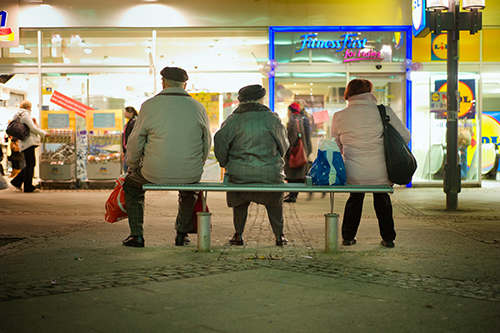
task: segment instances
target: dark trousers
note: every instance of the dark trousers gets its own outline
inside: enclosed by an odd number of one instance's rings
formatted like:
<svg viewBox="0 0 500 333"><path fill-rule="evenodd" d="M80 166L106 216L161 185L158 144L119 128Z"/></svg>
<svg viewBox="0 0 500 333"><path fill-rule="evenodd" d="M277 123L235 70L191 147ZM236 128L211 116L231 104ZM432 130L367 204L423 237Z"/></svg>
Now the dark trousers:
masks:
<svg viewBox="0 0 500 333"><path fill-rule="evenodd" d="M144 178L139 169L131 174L128 174L125 179L123 187L125 194L125 201L128 217L129 224L132 236L143 236L144 208L145 191L142 189L142 185L150 182ZM187 232L193 229L192 214L198 198L198 193L190 191L179 191L178 208L178 212L175 225L175 229L179 232Z"/></svg>
<svg viewBox="0 0 500 333"><path fill-rule="evenodd" d="M269 206L265 205L268 216L273 232L277 236L283 235L283 228L284 224L283 215L283 206ZM249 201L233 208L233 221L236 233L243 234L247 218L248 212L248 208L251 202Z"/></svg>
<svg viewBox="0 0 500 333"><path fill-rule="evenodd" d="M393 210L389 194L385 193L373 193L374 203L374 207L378 221L381 236L384 241L393 241L396 237L396 233L394 229ZM342 228L342 236L344 240L353 240L357 233L361 218L365 193L351 193L345 207Z"/></svg>
<svg viewBox="0 0 500 333"><path fill-rule="evenodd" d="M19 187L24 184L24 192L32 192L35 188L32 183L33 181L34 170L36 162L35 157L35 150L36 146L32 146L23 151L24 156L25 160L25 165L23 169L19 173L11 182L12 185Z"/></svg>

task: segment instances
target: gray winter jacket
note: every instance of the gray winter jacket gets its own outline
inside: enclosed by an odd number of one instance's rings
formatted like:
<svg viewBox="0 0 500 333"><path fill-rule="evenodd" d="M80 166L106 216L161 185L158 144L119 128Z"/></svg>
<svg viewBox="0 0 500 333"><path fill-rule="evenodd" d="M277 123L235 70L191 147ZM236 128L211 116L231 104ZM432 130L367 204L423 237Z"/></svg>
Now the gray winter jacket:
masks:
<svg viewBox="0 0 500 333"><path fill-rule="evenodd" d="M149 99L143 103L136 122L127 142L127 164L132 170L136 170L142 165L141 174L149 181L155 183L166 183L183 184L196 182L201 179L204 164L208 156L211 144L211 136L208 115L203 105L190 96L184 89L171 87L165 89L159 94Z"/></svg>
<svg viewBox="0 0 500 333"><path fill-rule="evenodd" d="M230 182L237 183L284 183L285 175L283 170L284 164L284 156L289 146L286 130L278 115L262 104L253 102L240 104L235 110L223 123L214 138L214 151L221 167L226 168L226 173L229 177Z"/></svg>

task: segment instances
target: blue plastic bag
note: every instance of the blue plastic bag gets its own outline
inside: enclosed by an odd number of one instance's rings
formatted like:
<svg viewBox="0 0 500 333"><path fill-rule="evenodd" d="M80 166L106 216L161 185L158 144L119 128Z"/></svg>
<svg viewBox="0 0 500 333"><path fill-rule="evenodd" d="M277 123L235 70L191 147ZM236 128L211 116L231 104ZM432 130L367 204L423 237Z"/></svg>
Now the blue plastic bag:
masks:
<svg viewBox="0 0 500 333"><path fill-rule="evenodd" d="M315 185L346 185L346 174L344 162L338 146L334 139L330 139L322 136L318 143L318 154L309 172L309 175L312 179L312 183Z"/></svg>

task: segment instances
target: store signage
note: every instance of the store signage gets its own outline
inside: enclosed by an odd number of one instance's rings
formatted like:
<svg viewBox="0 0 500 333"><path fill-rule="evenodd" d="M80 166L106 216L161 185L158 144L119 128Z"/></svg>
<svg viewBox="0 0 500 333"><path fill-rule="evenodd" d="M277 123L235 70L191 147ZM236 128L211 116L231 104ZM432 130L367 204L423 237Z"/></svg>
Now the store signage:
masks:
<svg viewBox="0 0 500 333"><path fill-rule="evenodd" d="M359 61L364 60L381 60L385 59L381 56L381 52L378 52L371 49L365 49L357 51L352 51L348 49L347 49L345 53L344 59L343 62Z"/></svg>
<svg viewBox="0 0 500 333"><path fill-rule="evenodd" d="M64 108L70 111L75 111L75 114L80 116L84 118L86 118L86 111L88 110L92 110L94 109L77 101L56 91L55 90L51 97L50 102L51 102Z"/></svg>
<svg viewBox="0 0 500 333"><path fill-rule="evenodd" d="M2 0L2 3L0 5L0 47L19 47L19 26L18 22L19 20L18 16L19 8L19 1L15 0Z"/></svg>
<svg viewBox="0 0 500 333"><path fill-rule="evenodd" d="M307 34L300 37L302 40L301 48L295 51L297 54L305 49L336 49L336 53L345 50L344 58L343 62L359 61L364 60L383 60L384 58L381 53L366 47L367 38L361 39L353 39L359 35L357 33L349 34L345 34L340 37L343 39L335 40L319 40L316 38L318 34L314 33L315 34Z"/></svg>
<svg viewBox="0 0 500 333"><path fill-rule="evenodd" d="M467 79L465 80L460 80L458 86L459 98L460 100L458 114L458 118L465 119L475 119L475 79ZM439 92L447 92L447 80L436 80L435 83L435 90ZM446 111L438 114L440 115L437 119L446 119Z"/></svg>
<svg viewBox="0 0 500 333"><path fill-rule="evenodd" d="M430 95L430 112L446 112L447 108L447 93L445 92L431 92Z"/></svg>
<svg viewBox="0 0 500 333"><path fill-rule="evenodd" d="M447 35L448 34L445 33L437 35L433 34L432 33L431 51L431 61L440 61L447 60Z"/></svg>
<svg viewBox="0 0 500 333"><path fill-rule="evenodd" d="M500 134L500 112L496 111L497 112L482 112L482 143L491 143L500 144L499 138Z"/></svg>
<svg viewBox="0 0 500 333"><path fill-rule="evenodd" d="M413 0L412 17L412 27L413 35L417 37L425 37L429 33L429 29L427 25L426 14L426 0Z"/></svg>
<svg viewBox="0 0 500 333"><path fill-rule="evenodd" d="M300 49L295 51L297 54L305 49L339 49L335 52L340 52L346 48L358 48L363 49L366 47L367 39L353 39L359 34L347 34L341 35L342 39L336 40L319 40L316 38L318 34L314 33L315 34L307 34L300 37L302 40L302 45Z"/></svg>

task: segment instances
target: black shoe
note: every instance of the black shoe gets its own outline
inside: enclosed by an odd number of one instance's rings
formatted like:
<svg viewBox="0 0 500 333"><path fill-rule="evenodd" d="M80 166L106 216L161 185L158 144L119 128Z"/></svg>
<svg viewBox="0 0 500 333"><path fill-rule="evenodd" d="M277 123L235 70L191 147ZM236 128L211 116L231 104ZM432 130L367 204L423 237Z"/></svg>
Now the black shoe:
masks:
<svg viewBox="0 0 500 333"><path fill-rule="evenodd" d="M244 242L242 238L242 234L236 233L235 233L233 237L230 239L229 240L229 244L232 245L244 245Z"/></svg>
<svg viewBox="0 0 500 333"><path fill-rule="evenodd" d="M352 239L354 240L343 240L342 244L346 246L348 246L356 244L357 242L356 238Z"/></svg>
<svg viewBox="0 0 500 333"><path fill-rule="evenodd" d="M283 202L294 203L296 202L296 199L292 197L289 197L283 200L285 201Z"/></svg>
<svg viewBox="0 0 500 333"><path fill-rule="evenodd" d="M175 241L175 245L178 246L188 245L190 243L190 239L187 233L179 233L178 231Z"/></svg>
<svg viewBox="0 0 500 333"><path fill-rule="evenodd" d="M126 239L122 241L122 244L125 246L138 247L144 247L145 245L145 241L144 237L140 236L133 236L131 235Z"/></svg>
<svg viewBox="0 0 500 333"><path fill-rule="evenodd" d="M390 248L394 248L395 246L394 242L392 241L388 241L382 240L380 244L385 247Z"/></svg>
<svg viewBox="0 0 500 333"><path fill-rule="evenodd" d="M287 240L283 234L279 236L276 236L276 246L281 246L286 245L288 241Z"/></svg>

